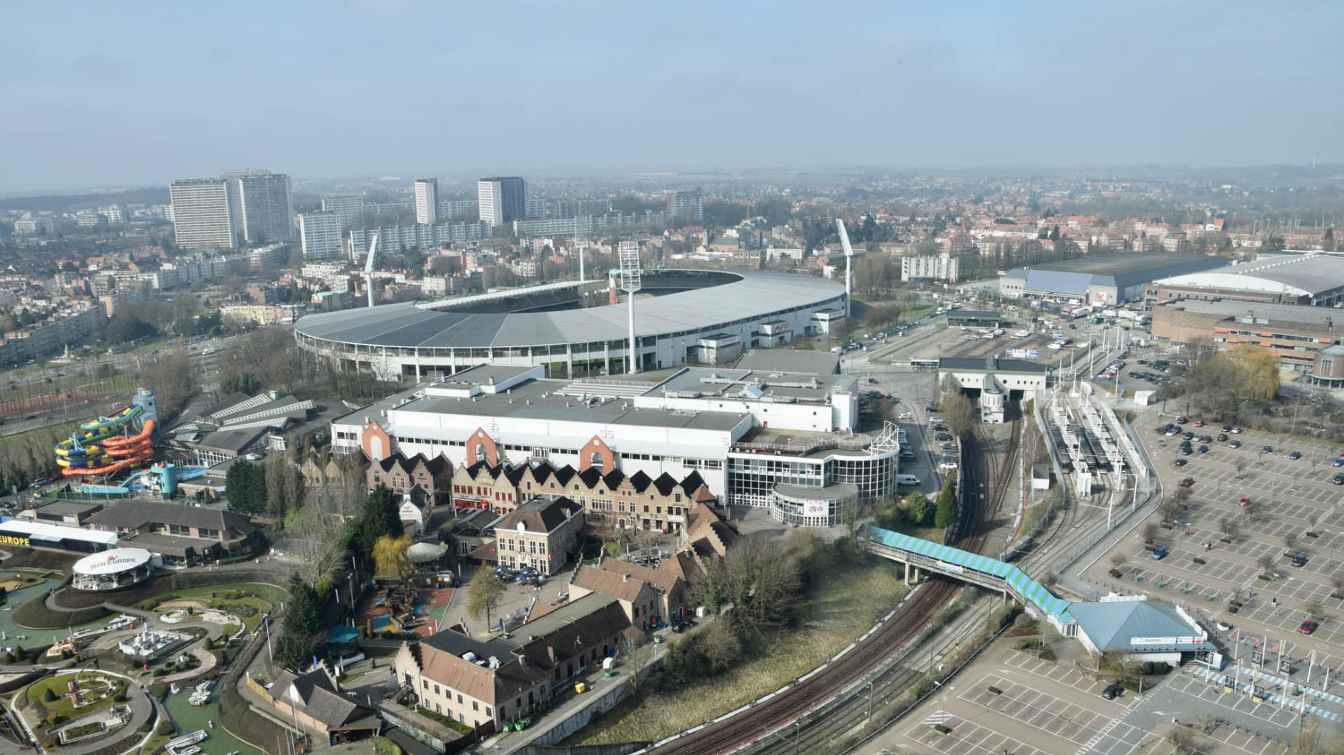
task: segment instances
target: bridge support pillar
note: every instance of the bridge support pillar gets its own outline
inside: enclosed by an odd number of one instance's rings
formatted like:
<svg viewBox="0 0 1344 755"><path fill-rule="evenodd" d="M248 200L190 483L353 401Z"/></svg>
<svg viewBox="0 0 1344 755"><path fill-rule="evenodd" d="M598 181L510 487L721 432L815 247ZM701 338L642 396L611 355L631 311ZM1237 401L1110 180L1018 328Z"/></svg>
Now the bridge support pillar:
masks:
<svg viewBox="0 0 1344 755"><path fill-rule="evenodd" d="M908 560L905 564L904 584L908 586L910 584L911 570L911 566Z"/></svg>

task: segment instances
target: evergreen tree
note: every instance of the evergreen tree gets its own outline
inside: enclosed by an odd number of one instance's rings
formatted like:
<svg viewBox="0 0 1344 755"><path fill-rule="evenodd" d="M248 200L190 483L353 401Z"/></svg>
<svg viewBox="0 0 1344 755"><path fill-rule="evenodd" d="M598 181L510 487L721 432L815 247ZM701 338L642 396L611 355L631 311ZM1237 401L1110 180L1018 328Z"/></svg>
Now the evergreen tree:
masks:
<svg viewBox="0 0 1344 755"><path fill-rule="evenodd" d="M266 504L264 472L261 466L239 458L229 469L226 476L226 492L231 510L252 514L264 512Z"/></svg>
<svg viewBox="0 0 1344 755"><path fill-rule="evenodd" d="M314 588L296 573L291 575L288 587L289 596L276 651L277 658L285 667L297 671L308 665L320 646L322 639L321 599Z"/></svg>
<svg viewBox="0 0 1344 755"><path fill-rule="evenodd" d="M954 522L956 517L956 503L955 484L954 480L948 480L940 492L937 503L935 514L935 526L939 528L946 528Z"/></svg>

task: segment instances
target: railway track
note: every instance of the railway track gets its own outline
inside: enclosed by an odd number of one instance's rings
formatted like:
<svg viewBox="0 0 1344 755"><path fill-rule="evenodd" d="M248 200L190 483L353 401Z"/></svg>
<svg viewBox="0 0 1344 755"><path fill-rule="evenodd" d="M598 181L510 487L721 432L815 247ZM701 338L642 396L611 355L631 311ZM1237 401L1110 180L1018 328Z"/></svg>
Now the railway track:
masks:
<svg viewBox="0 0 1344 755"><path fill-rule="evenodd" d="M925 670L896 661L871 680L865 694L849 697L823 717L804 718L805 712L827 701L872 673L875 667L919 633L937 612L950 603L961 587L952 581L933 580L917 588L897 615L873 635L811 677L757 703L750 711L709 723L652 750L663 755L723 753L749 749L752 742L779 730L793 735L755 750L761 752L821 752L862 723L870 715L873 699L889 699L918 681ZM978 490L981 481L986 484L985 505L979 507L971 534L957 545L968 550L979 551L986 538L985 524L995 515L1006 498L1020 438L1019 425L1014 422L1012 438L1001 458L985 460L980 439L968 438L967 467L963 484ZM955 637L945 639L941 649L949 648Z"/></svg>

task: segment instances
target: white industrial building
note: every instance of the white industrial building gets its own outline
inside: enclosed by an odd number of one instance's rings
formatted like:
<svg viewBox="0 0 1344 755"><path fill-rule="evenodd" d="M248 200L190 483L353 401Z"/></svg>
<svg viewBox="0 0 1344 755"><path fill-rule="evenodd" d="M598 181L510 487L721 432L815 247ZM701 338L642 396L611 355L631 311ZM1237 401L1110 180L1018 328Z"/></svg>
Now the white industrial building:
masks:
<svg viewBox="0 0 1344 755"><path fill-rule="evenodd" d="M874 435L854 433L858 410L858 387L854 377L694 367L615 379L547 380L541 368L476 367L393 396L332 423L333 447L339 452L362 451L373 460L395 453L445 457L454 466L480 463L518 465L542 461L583 471L593 467L631 475L640 470L654 479L665 473L679 479L696 471L714 493L731 503L765 508L800 504L797 487L820 488L849 483L822 500L838 504L822 515L813 507L805 524L836 524L844 502L868 503L894 493L899 451L894 426ZM778 501L773 494L778 485L790 485L792 494Z"/></svg>
<svg viewBox="0 0 1344 755"><path fill-rule="evenodd" d="M969 391L978 401L982 423L1004 423L1008 401L1033 397L1046 387L1048 371L1045 365L1020 359L980 358L962 358L944 357L939 360L939 385L949 375L953 376L965 391Z"/></svg>

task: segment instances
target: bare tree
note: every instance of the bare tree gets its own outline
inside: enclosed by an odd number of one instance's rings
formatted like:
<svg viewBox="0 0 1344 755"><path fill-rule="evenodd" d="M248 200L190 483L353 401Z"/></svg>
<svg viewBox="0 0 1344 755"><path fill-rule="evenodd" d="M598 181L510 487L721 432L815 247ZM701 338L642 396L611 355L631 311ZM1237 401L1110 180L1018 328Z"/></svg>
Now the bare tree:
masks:
<svg viewBox="0 0 1344 755"><path fill-rule="evenodd" d="M1240 536L1240 526L1232 518L1225 518L1219 521L1219 528L1223 535L1228 539L1234 541L1238 540Z"/></svg>
<svg viewBox="0 0 1344 755"><path fill-rule="evenodd" d="M1257 563L1264 575L1269 576L1275 575L1277 572L1272 558L1268 555L1262 555L1257 559Z"/></svg>
<svg viewBox="0 0 1344 755"><path fill-rule="evenodd" d="M1282 538L1285 546L1290 551L1295 549L1298 541L1296 533L1290 531L1285 533Z"/></svg>
<svg viewBox="0 0 1344 755"><path fill-rule="evenodd" d="M1168 733L1167 740L1177 755L1197 755L1205 751L1193 731L1178 724Z"/></svg>
<svg viewBox="0 0 1344 755"><path fill-rule="evenodd" d="M1128 561L1130 557L1126 553L1117 551L1110 558L1111 563L1116 567L1120 567Z"/></svg>

